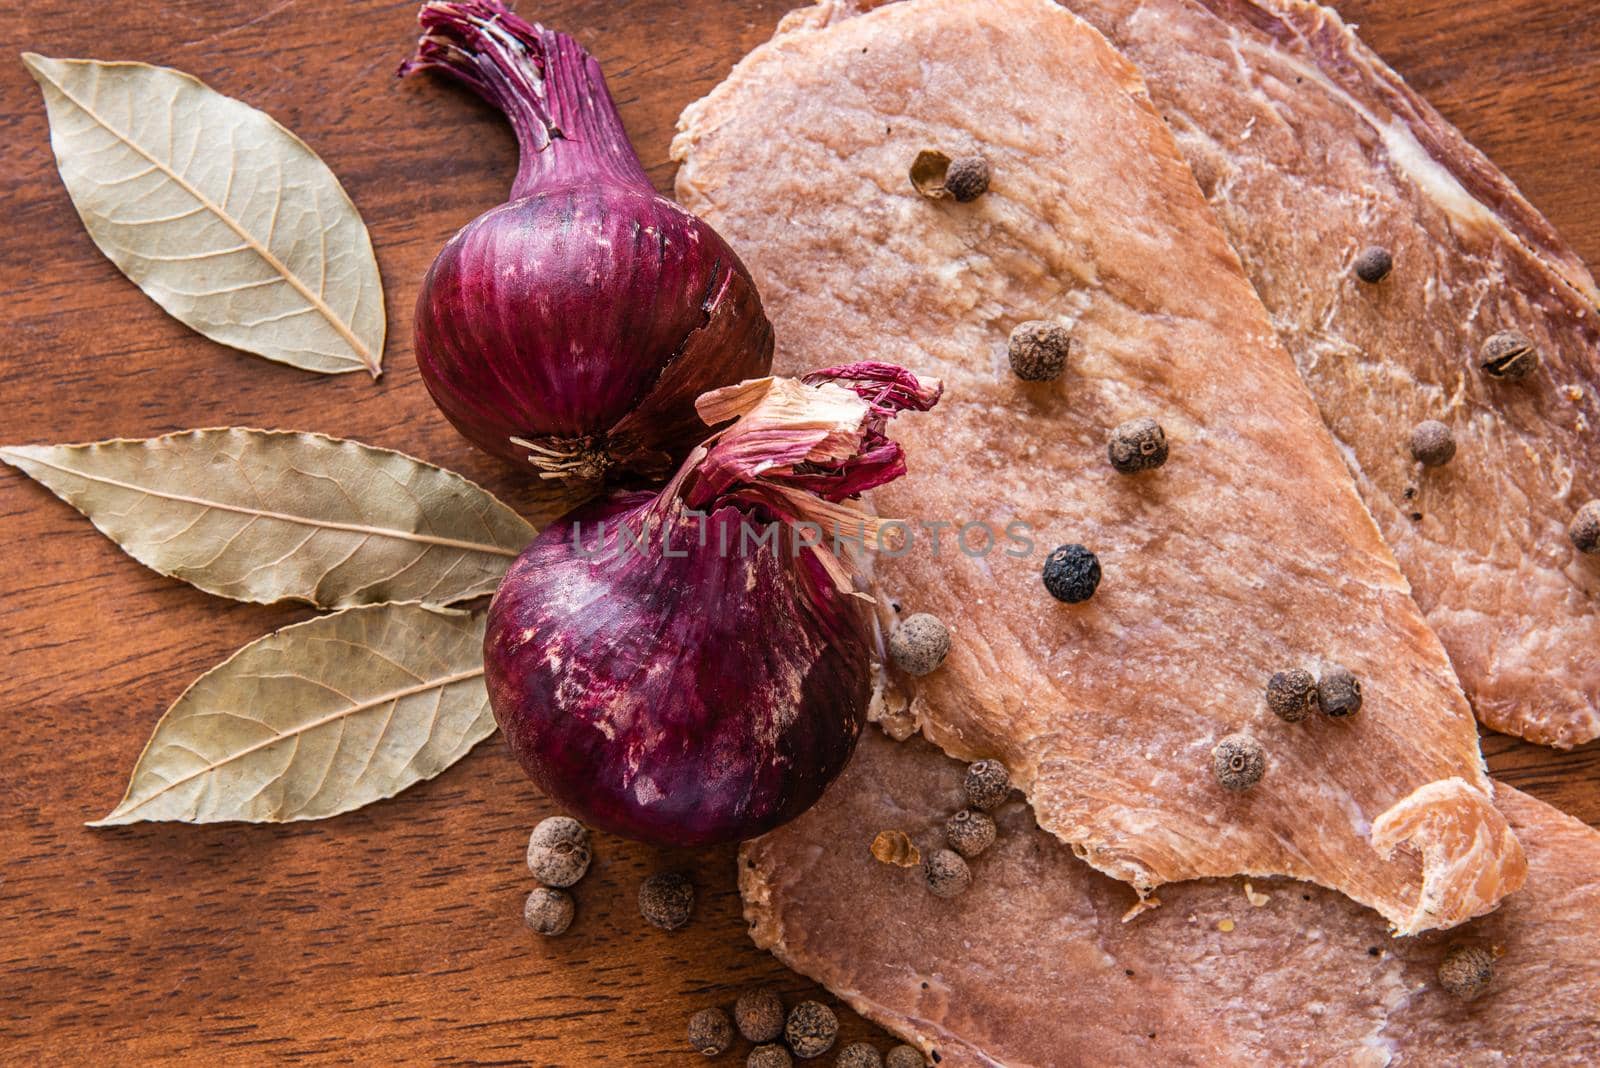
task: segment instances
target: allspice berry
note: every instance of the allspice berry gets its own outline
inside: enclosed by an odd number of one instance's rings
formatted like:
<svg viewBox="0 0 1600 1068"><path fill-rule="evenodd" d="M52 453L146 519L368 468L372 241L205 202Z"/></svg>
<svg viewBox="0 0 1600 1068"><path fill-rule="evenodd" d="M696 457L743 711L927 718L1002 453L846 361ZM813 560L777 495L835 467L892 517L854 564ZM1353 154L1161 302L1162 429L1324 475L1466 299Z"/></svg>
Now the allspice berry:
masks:
<svg viewBox="0 0 1600 1068"><path fill-rule="evenodd" d="M746 1068L792 1068L793 1062L791 1055L783 1046L774 1044L757 1046L747 1057Z"/></svg>
<svg viewBox="0 0 1600 1068"><path fill-rule="evenodd" d="M1055 321L1034 320L1021 323L1009 335L1008 356L1011 367L1017 377L1026 381L1039 382L1050 381L1059 377L1065 368L1070 350L1071 337L1067 329Z"/></svg>
<svg viewBox="0 0 1600 1068"><path fill-rule="evenodd" d="M917 677L928 675L942 664L950 649L950 636L948 628L938 617L928 613L916 613L903 620L895 629L889 640L889 654L896 667L910 675Z"/></svg>
<svg viewBox="0 0 1600 1068"><path fill-rule="evenodd" d="M1162 426L1152 418L1142 417L1119 425L1114 431L1108 445L1108 458L1114 469L1123 474L1132 474L1161 467L1167 461L1169 453L1167 441Z"/></svg>
<svg viewBox="0 0 1600 1068"><path fill-rule="evenodd" d="M940 898L953 898L965 892L971 884L970 869L962 857L950 849L940 849L930 852L923 865L924 876L931 893Z"/></svg>
<svg viewBox="0 0 1600 1068"><path fill-rule="evenodd" d="M993 844L997 836L997 829L994 820L985 812L968 809L963 809L949 818L944 827L945 838L949 848L966 858L976 857Z"/></svg>
<svg viewBox="0 0 1600 1068"><path fill-rule="evenodd" d="M1453 433L1448 425L1436 420L1426 420L1419 423L1412 429L1410 437L1410 450L1414 459L1426 467L1437 467L1448 463L1456 454L1456 445Z"/></svg>
<svg viewBox="0 0 1600 1068"><path fill-rule="evenodd" d="M734 1010L734 1022L741 1035L753 1042L759 1043L775 1041L783 1034L785 1011L781 998L773 988L764 987L747 991L738 998Z"/></svg>
<svg viewBox="0 0 1600 1068"><path fill-rule="evenodd" d="M1352 672L1342 666L1334 665L1323 672L1318 688L1319 706L1323 714L1335 718L1344 718L1355 714L1360 710L1362 703L1362 690L1360 682Z"/></svg>
<svg viewBox="0 0 1600 1068"><path fill-rule="evenodd" d="M639 911L649 923L663 930L672 931L686 925L692 913L695 895L693 884L682 873L671 872L652 875L642 883L638 895Z"/></svg>
<svg viewBox="0 0 1600 1068"><path fill-rule="evenodd" d="M990 186L991 172L987 159L979 155L969 155L955 158L949 164L944 181L945 190L957 201L964 203L972 201L986 192Z"/></svg>
<svg viewBox="0 0 1600 1068"><path fill-rule="evenodd" d="M970 807L982 810L992 810L1004 802L1009 795L1010 785L1009 773L1004 765L996 760L980 760L968 766L963 785Z"/></svg>
<svg viewBox="0 0 1600 1068"><path fill-rule="evenodd" d="M1456 997L1470 1001L1482 994L1492 980L1494 972L1494 955L1489 949L1477 945L1455 944L1447 951L1438 967L1438 979L1442 988Z"/></svg>
<svg viewBox="0 0 1600 1068"><path fill-rule="evenodd" d="M925 1061L920 1051L909 1045L901 1044L892 1048L886 1057L885 1068L925 1068Z"/></svg>
<svg viewBox="0 0 1600 1068"><path fill-rule="evenodd" d="M591 862L591 854L587 830L577 820L564 816L554 816L541 821L531 834L527 851L527 864L534 877L548 886L561 888L570 887L583 878Z"/></svg>
<svg viewBox="0 0 1600 1068"><path fill-rule="evenodd" d="M828 1051L833 1045L838 1033L838 1019L832 1010L819 1002L808 1000L799 1003L789 1012L785 1027L785 1037L791 1051L803 1060L817 1057Z"/></svg>
<svg viewBox="0 0 1600 1068"><path fill-rule="evenodd" d="M687 1028L688 1040L692 1048L709 1057L719 1055L731 1047L734 1040L733 1027L726 1014L719 1008L712 1007L700 1010L690 1017Z"/></svg>
<svg viewBox="0 0 1600 1068"><path fill-rule="evenodd" d="M1250 789L1260 781L1265 771L1265 752L1259 742L1245 734L1232 734L1221 739L1212 752L1213 771L1218 784L1231 791L1242 792Z"/></svg>
<svg viewBox="0 0 1600 1068"><path fill-rule="evenodd" d="M884 1061L882 1056L874 1046L866 1042L855 1042L844 1047L840 1052L835 1062L835 1068L884 1068Z"/></svg>
<svg viewBox="0 0 1600 1068"><path fill-rule="evenodd" d="M1495 333L1484 343L1480 352L1480 367L1490 377L1513 380L1522 378L1538 364L1538 353L1532 340L1514 329Z"/></svg>
<svg viewBox="0 0 1600 1068"><path fill-rule="evenodd" d="M1310 672L1302 669L1292 669L1274 673L1269 680L1266 692L1267 703L1270 711L1284 722L1298 722L1319 707L1317 680Z"/></svg>
<svg viewBox="0 0 1600 1068"><path fill-rule="evenodd" d="M1042 571L1043 582L1048 592L1058 601L1071 604L1082 603L1094 595L1102 576L1101 566L1096 555L1081 544L1065 544L1053 550L1046 559Z"/></svg>
<svg viewBox="0 0 1600 1068"><path fill-rule="evenodd" d="M1568 535L1574 547L1580 552L1586 554L1600 553L1600 500L1591 500L1578 510L1568 528Z"/></svg>
<svg viewBox="0 0 1600 1068"><path fill-rule="evenodd" d="M1391 252L1380 246L1372 246L1363 250L1357 257L1354 264L1354 272L1361 281L1370 284L1381 282L1392 270L1393 262Z"/></svg>
<svg viewBox="0 0 1600 1068"><path fill-rule="evenodd" d="M544 936L556 936L565 932L572 922L575 910L572 898L563 890L541 887L530 892L524 905L524 922L529 929Z"/></svg>

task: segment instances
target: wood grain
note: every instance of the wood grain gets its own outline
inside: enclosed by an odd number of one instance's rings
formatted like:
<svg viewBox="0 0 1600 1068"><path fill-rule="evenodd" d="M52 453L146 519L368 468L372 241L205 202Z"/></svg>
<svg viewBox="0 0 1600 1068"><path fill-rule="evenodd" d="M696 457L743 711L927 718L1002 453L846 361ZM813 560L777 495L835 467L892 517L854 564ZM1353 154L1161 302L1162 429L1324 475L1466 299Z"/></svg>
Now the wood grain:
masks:
<svg viewBox="0 0 1600 1068"><path fill-rule="evenodd" d="M567 937L539 942L520 927L520 900L533 884L520 860L528 829L551 810L493 740L446 774L390 802L322 823L281 828L148 826L92 832L81 825L112 807L157 716L193 677L250 639L307 613L219 601L143 570L42 489L8 469L0 478L0 635L8 656L0 690L5 727L0 757L0 1059L13 1063L151 1059L694 1064L681 1036L687 1014L758 981L777 983L791 999L819 993L744 939L729 850L681 856L601 837L594 871L578 889L579 919ZM472 451L437 417L418 379L409 344L409 309L431 256L459 225L502 199L514 168L512 140L498 117L463 93L427 78L398 83L391 74L413 40L414 3L205 0L84 7L61 0L3 0L0 15L14 45L51 55L138 59L180 67L268 112L305 138L341 177L370 226L388 290L390 342L383 381L318 378L213 345L169 319L95 251L54 173L42 103L18 60L0 64L7 225L0 227L0 283L10 298L0 350L4 442L62 442L225 424L320 430L404 450L467 473L515 504L528 502L511 473ZM1567 0L1345 0L1336 6L1364 26L1365 36L1511 174L1591 262L1599 256L1600 94L1600 25ZM670 187L667 145L678 113L771 32L787 0L557 0L523 3L524 12L577 34L602 60L632 136L659 187ZM1590 822L1600 824L1600 746L1563 755L1492 736L1484 744L1498 775ZM665 866L692 871L701 895L695 922L672 936L644 926L633 904L638 881ZM876 1033L844 1013L849 1038Z"/></svg>

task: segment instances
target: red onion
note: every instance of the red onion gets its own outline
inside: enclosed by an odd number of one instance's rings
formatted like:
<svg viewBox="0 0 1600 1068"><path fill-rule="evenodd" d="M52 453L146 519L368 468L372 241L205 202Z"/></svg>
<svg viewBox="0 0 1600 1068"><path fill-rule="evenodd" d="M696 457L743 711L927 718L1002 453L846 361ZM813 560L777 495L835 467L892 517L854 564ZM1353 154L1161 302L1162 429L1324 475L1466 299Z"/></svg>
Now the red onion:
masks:
<svg viewBox="0 0 1600 1068"><path fill-rule="evenodd" d="M903 452L882 433L886 421L901 409L930 409L940 390L889 364L857 364L795 379L763 379L707 393L698 405L708 423L739 419L694 451L660 494L631 493L579 509L546 529L512 566L491 604L485 643L486 678L494 714L517 759L544 791L589 823L628 836L667 845L699 845L750 838L795 817L814 803L847 762L865 720L875 639L864 598L833 534L873 544L879 525L849 499L905 472Z"/></svg>
<svg viewBox="0 0 1600 1068"><path fill-rule="evenodd" d="M415 342L419 370L436 404L461 433L485 451L536 469L542 476L587 486L631 472L662 477L705 435L693 402L705 390L767 373L771 363L772 332L749 274L726 243L707 224L655 192L631 147L596 61L571 37L527 23L494 0L425 3L418 16L425 35L401 75L424 69L446 70L506 114L519 142L520 164L509 202L478 217L449 240L426 276L415 312Z"/></svg>

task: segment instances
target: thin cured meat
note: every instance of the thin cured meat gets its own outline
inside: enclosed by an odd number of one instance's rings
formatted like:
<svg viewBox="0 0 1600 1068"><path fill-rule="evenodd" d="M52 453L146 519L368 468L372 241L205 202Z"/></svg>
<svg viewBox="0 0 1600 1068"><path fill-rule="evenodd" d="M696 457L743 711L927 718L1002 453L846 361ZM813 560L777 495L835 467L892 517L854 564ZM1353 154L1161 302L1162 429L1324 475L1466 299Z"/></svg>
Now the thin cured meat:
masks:
<svg viewBox="0 0 1600 1068"><path fill-rule="evenodd" d="M1600 291L1582 261L1506 177L1381 60L1329 8L1299 0L1064 0L1098 27L1138 66L1295 360L1429 622L1441 638L1479 718L1489 727L1564 749L1600 736L1600 557L1578 554L1565 533L1577 509L1600 494ZM1496 379L1480 371L1481 349L1490 336L1510 329L1525 335L1538 349L1538 366L1518 381ZM1458 450L1448 466L1424 470L1413 462L1405 443L1410 427L1432 418L1452 427ZM1365 246L1388 248L1394 268L1377 286L1356 279L1351 266Z"/></svg>
<svg viewBox="0 0 1600 1068"><path fill-rule="evenodd" d="M1001 758L1033 803L1040 823L1098 869L1148 892L1171 881L1242 873L1309 878L1377 909L1402 932L1449 926L1491 909L1523 879L1524 856L1491 799L1470 710L1296 370L1134 68L1085 22L1044 0L907 0L858 16L832 2L798 13L682 119L678 196L728 237L754 272L777 329L782 373L870 355L944 379L940 415L900 429L913 470L872 497L881 514L911 521L909 545L874 562L880 600L939 615L955 635L945 666L922 680L901 679L915 724L954 756ZM1281 723L1264 708L1263 689L1274 670L1351 668L1364 684L1365 703L1356 717ZM920 149L984 153L994 170L990 191L969 204L918 197L906 172ZM1007 336L1021 321L1050 318L1072 331L1070 367L1057 382L1024 383L1008 369ZM1105 577L1088 603L1058 604L1040 581L1044 555L1060 543L1083 543L1097 553ZM1107 439L1115 425L1144 415L1163 423L1172 454L1164 468L1127 477L1106 462ZM1230 794L1213 779L1210 751L1223 735L1248 731L1267 749L1266 776L1248 794Z"/></svg>
<svg viewBox="0 0 1600 1068"><path fill-rule="evenodd" d="M981 1066L1330 1064L1376 1066L1587 1065L1600 1045L1600 833L1502 784L1497 799L1526 848L1531 869L1525 887L1494 912L1454 931L1392 939L1379 918L1336 894L1289 880L1208 880L1164 888L1162 907L1123 923L1133 893L1092 870L1035 825L1026 807L1016 800L997 811L997 843L973 860L969 891L948 901L929 894L916 871L876 862L867 847L877 830L902 830L924 851L940 846L943 821L963 804L962 767L919 739L900 744L869 730L853 763L819 805L793 823L743 847L740 882L754 939L793 968L825 984L863 1014L938 1057L940 1067ZM1494 977L1477 999L1464 1001L1440 988L1436 971L1447 949L1458 943L1498 952Z"/></svg>

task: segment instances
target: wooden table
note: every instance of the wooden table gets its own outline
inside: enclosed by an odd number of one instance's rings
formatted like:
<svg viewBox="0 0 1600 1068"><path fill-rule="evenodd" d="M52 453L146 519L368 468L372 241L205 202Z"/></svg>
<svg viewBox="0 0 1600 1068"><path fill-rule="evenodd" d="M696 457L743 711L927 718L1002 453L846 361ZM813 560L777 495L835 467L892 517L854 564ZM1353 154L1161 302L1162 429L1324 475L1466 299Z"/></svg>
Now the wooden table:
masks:
<svg viewBox="0 0 1600 1068"><path fill-rule="evenodd" d="M730 849L683 857L601 837L594 871L578 890L579 920L567 937L540 942L521 928L520 901L533 884L520 859L529 827L551 811L494 739L437 779L351 816L288 827L147 825L102 832L82 826L114 805L156 718L190 680L245 642L308 613L219 601L141 568L50 494L9 469L0 476L0 631L7 663L0 685L0 1062L136 1059L700 1063L682 1048L686 1015L758 981L777 983L791 999L819 992L752 947L743 934ZM0 342L4 442L79 441L223 424L318 430L403 449L465 472L515 503L517 480L464 444L435 413L416 374L407 325L419 278L452 230L504 197L513 169L513 141L495 113L438 80L391 77L412 42L414 3L217 0L84 6L64 0L2 0L8 41L49 55L136 59L177 66L271 113L309 142L341 177L369 224L387 285L390 339L384 379L315 377L222 348L181 327L123 279L89 242L55 173L40 96L18 61L0 63L6 217L0 228L0 282L10 302ZM1599 23L1569 0L1340 0L1367 38L1508 172L1592 262L1600 259ZM523 12L575 33L601 58L632 134L660 189L671 186L667 147L679 109L711 88L741 54L766 39L789 0L523 0ZM1600 746L1562 755L1490 735L1484 745L1499 776L1591 822L1600 824ZM645 927L633 902L642 875L670 864L694 871L701 898L694 924L673 936ZM875 1034L846 1013L846 1037Z"/></svg>

